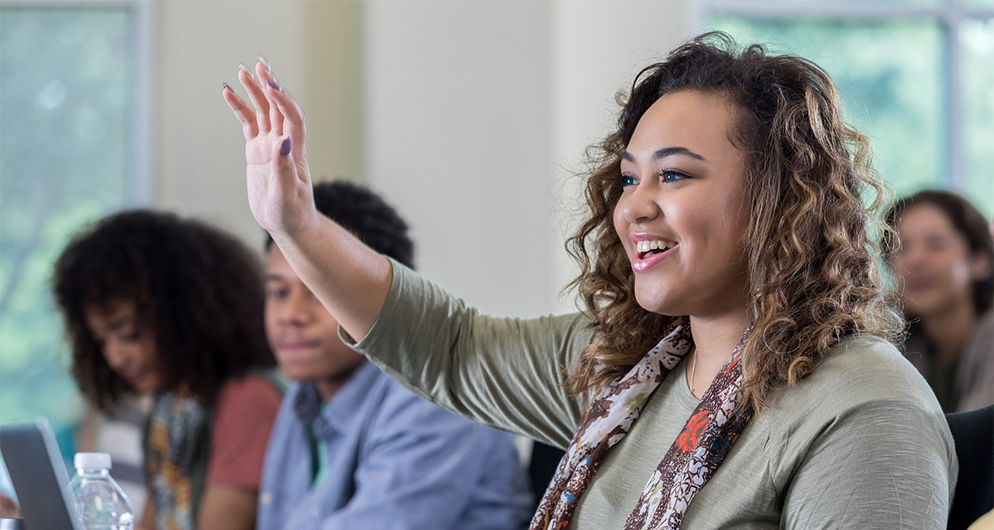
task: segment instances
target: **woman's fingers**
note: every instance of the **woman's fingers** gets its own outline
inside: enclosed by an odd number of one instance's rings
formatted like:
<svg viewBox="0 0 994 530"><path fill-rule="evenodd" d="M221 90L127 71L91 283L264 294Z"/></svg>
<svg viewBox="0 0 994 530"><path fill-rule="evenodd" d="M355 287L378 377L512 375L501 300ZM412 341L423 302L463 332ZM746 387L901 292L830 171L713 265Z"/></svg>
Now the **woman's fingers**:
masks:
<svg viewBox="0 0 994 530"><path fill-rule="evenodd" d="M269 115L272 131L278 136L283 136L284 132L284 118L279 109L273 102L272 91L280 92L281 88L272 73L269 64L260 57L260 59L256 66L257 71L263 91L269 101Z"/></svg>
<svg viewBox="0 0 994 530"><path fill-rule="evenodd" d="M255 110L257 125L257 129L260 134L265 134L269 132L271 128L269 117L269 104L258 83L252 77L250 72L245 69L240 69L238 75L240 82L246 90Z"/></svg>
<svg viewBox="0 0 994 530"><path fill-rule="evenodd" d="M258 127L255 115L250 107L239 97L234 93L230 86L225 83L222 88L222 96L237 118L242 125L244 135L246 140L250 140L259 134Z"/></svg>
<svg viewBox="0 0 994 530"><path fill-rule="evenodd" d="M271 87L267 93L283 119L283 134L292 138L294 144L295 152L299 152L303 148L306 137L306 132L303 113L296 101L285 91L281 89L277 90Z"/></svg>

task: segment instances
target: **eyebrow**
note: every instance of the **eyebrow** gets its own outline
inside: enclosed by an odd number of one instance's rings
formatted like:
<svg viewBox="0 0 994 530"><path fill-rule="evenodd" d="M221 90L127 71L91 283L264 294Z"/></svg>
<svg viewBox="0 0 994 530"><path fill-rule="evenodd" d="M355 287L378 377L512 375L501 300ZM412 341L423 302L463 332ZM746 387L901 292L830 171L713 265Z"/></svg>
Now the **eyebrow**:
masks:
<svg viewBox="0 0 994 530"><path fill-rule="evenodd" d="M652 158L654 161L674 155L684 155L702 161L707 162L707 159L700 155L691 151L684 147L669 147L665 148L662 148L654 152ZM627 161L634 162L634 156L626 150L622 155L622 159Z"/></svg>

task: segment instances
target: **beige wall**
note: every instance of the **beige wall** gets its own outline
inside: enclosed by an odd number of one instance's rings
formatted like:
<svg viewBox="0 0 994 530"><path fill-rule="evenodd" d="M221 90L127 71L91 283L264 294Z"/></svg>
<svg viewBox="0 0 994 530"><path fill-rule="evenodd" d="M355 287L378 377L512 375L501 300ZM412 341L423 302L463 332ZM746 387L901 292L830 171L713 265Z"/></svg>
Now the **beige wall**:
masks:
<svg viewBox="0 0 994 530"><path fill-rule="evenodd" d="M420 271L487 312L528 316L571 309L573 303L558 296L571 271L561 244L575 223L577 179L571 176L586 145L603 136L614 121L614 92L628 86L639 68L684 37L689 0L280 0L162 0L154 4L154 123L152 204L212 220L258 247L262 236L249 211L245 197L243 143L238 124L220 98L221 82L234 83L239 62L252 63L260 52L270 60L277 78L300 102L307 115L310 164L316 179L344 176L365 181L394 203L412 225Z"/></svg>
<svg viewBox="0 0 994 530"><path fill-rule="evenodd" d="M615 97L619 90L628 90L636 74L645 66L659 60L689 34L689 0L564 0L555 3L553 34L554 75L551 99L553 112L552 141L550 157L556 172L551 178L557 200L554 204L558 241L563 242L577 227L586 210L582 199L583 179L576 176L583 168L583 154L586 147L603 139L615 126L618 110ZM566 285L578 272L559 243L550 267L551 282L557 286ZM574 308L572 300L559 299L555 309L560 312Z"/></svg>
<svg viewBox="0 0 994 530"><path fill-rule="evenodd" d="M157 2L154 9L153 66L153 151L151 201L154 206L208 219L239 235L256 248L263 237L247 206L244 178L244 141L237 122L221 98L221 83L228 82L241 96L246 96L235 75L241 62L253 67L259 53L269 60L277 77L298 99L307 113L310 162L315 178L359 175L360 154L358 44L360 7L357 1L306 1L168 0Z"/></svg>
<svg viewBox="0 0 994 530"><path fill-rule="evenodd" d="M629 85L640 67L669 49L684 35L685 1L569 0L560 1L448 0L420 1L383 0L366 3L364 46L366 155L369 182L397 204L414 226L420 271L487 313L530 316L573 309L572 300L558 296L573 272L563 248L566 235L575 225L577 179L571 176L586 145L603 136L615 120L614 92Z"/></svg>

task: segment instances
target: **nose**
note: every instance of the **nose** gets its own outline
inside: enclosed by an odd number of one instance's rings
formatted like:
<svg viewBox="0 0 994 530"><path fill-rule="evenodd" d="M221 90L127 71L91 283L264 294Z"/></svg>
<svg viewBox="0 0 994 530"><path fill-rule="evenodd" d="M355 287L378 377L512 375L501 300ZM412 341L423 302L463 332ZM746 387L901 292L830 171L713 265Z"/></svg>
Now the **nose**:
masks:
<svg viewBox="0 0 994 530"><path fill-rule="evenodd" d="M284 303L281 308L279 315L281 322L292 325L305 325L311 321L313 314L311 310L308 294L298 289L292 289L287 295Z"/></svg>
<svg viewBox="0 0 994 530"><path fill-rule="evenodd" d="M645 177L636 185L634 190L624 194L620 197L617 206L626 221L633 224L653 219L657 217L661 211L652 190L654 178L649 177Z"/></svg>
<svg viewBox="0 0 994 530"><path fill-rule="evenodd" d="M112 370L119 371L125 369L130 363L130 356L126 347L117 339L111 338L106 341L102 348L102 352L109 366Z"/></svg>

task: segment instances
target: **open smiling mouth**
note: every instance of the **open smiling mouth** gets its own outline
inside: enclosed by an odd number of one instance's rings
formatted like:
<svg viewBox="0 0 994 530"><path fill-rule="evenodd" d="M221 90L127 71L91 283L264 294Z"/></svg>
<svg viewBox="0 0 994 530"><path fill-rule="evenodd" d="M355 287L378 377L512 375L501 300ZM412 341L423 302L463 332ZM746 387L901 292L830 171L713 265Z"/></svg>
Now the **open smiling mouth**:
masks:
<svg viewBox="0 0 994 530"><path fill-rule="evenodd" d="M661 254L675 247L678 243L660 240L655 240L651 241L639 241L634 245L639 259L644 259L648 256L655 254Z"/></svg>

